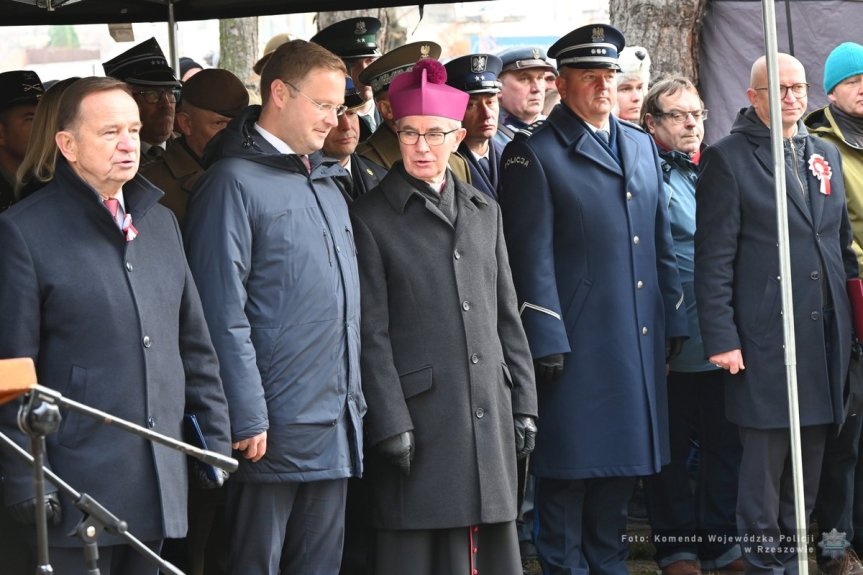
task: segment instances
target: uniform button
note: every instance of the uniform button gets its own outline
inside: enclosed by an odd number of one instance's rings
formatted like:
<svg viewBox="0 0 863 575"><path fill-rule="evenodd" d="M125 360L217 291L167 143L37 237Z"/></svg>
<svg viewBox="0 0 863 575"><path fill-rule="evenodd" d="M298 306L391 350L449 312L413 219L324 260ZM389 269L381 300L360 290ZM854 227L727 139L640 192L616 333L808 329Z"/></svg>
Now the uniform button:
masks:
<svg viewBox="0 0 863 575"><path fill-rule="evenodd" d="M637 289L640 289L644 287L643 281L639 280L636 284Z"/></svg>
<svg viewBox="0 0 863 575"><path fill-rule="evenodd" d="M634 236L633 238L633 242L636 246L637 245L640 243L640 239L638 236Z"/></svg>
<svg viewBox="0 0 863 575"><path fill-rule="evenodd" d="M128 272L134 271L133 270L133 266L130 262L126 261L125 266Z"/></svg>
<svg viewBox="0 0 863 575"><path fill-rule="evenodd" d="M814 312L811 312L810 317L813 321L816 321L820 319L820 313L816 311L812 311Z"/></svg>
<svg viewBox="0 0 863 575"><path fill-rule="evenodd" d="M643 329L641 330L643 335L647 335L648 333L648 329L646 326L641 328Z"/></svg>
<svg viewBox="0 0 863 575"><path fill-rule="evenodd" d="M479 419L483 418L485 413L484 409L482 408L477 408L475 411L475 416Z"/></svg>
<svg viewBox="0 0 863 575"><path fill-rule="evenodd" d="M151 338L148 336L144 336L142 342L144 347L146 348L150 348L152 344Z"/></svg>
<svg viewBox="0 0 863 575"><path fill-rule="evenodd" d="M149 429L153 429L155 426L155 419L152 417L148 417L147 422L147 426Z"/></svg>
<svg viewBox="0 0 863 575"><path fill-rule="evenodd" d="M479 362L479 355L477 354L472 354L470 358L471 363L476 364Z"/></svg>
<svg viewBox="0 0 863 575"><path fill-rule="evenodd" d="M341 249L340 251L340 246L336 246L336 249L337 253L340 253Z"/></svg>
<svg viewBox="0 0 863 575"><path fill-rule="evenodd" d="M627 192L626 195L626 197L627 201L631 201L631 200L633 196L631 192Z"/></svg>
<svg viewBox="0 0 863 575"><path fill-rule="evenodd" d="M810 273L810 278L813 280L818 280L820 277L820 275L818 271L814 271Z"/></svg>
<svg viewBox="0 0 863 575"><path fill-rule="evenodd" d="M457 249L455 249L453 255L456 260L460 259L461 257L461 252Z"/></svg>
<svg viewBox="0 0 863 575"><path fill-rule="evenodd" d="M464 311L466 311L470 310L470 306L471 308L469 301L465 300L462 304L462 307Z"/></svg>

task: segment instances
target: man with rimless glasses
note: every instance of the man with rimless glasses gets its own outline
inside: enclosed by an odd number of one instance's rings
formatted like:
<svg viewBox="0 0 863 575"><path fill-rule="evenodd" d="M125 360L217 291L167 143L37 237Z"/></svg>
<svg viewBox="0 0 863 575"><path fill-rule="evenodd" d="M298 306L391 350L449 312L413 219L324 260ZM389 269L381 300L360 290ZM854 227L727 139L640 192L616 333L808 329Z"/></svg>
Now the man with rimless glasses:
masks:
<svg viewBox="0 0 863 575"><path fill-rule="evenodd" d="M786 195L791 271L787 279L780 272L773 159L770 137L770 115L766 57L754 62L747 96L752 106L740 111L728 136L703 151L698 182L695 247L695 292L705 359L724 371L725 414L738 427L742 451L736 512L738 535L756 544L742 544L746 574L796 574L798 549L810 543L797 538L790 450L790 432L781 292L784 282L792 287L805 518L810 516L818 488L826 439L844 419L843 391L852 347L851 314L845 280L857 277L857 264L852 248L841 159L835 146L809 134L801 119L807 108L806 73L800 61L782 52L777 57Z"/></svg>
<svg viewBox="0 0 863 575"><path fill-rule="evenodd" d="M175 76L155 38L141 43L103 64L106 75L128 83L138 107L142 125L140 134L141 146L141 162L142 166L164 155L167 142L172 138L176 105L180 97L180 83Z"/></svg>
<svg viewBox="0 0 863 575"><path fill-rule="evenodd" d="M188 256L219 358L230 410L233 447L241 466L227 486L226 514L231 535L229 567L230 575L338 574L342 554L347 478L362 475L362 418L365 408L359 370L359 283L352 229L345 201L333 178L348 176L338 162L319 153L344 110L346 68L338 57L317 44L296 40L278 46L261 73L262 106L248 106L216 137L208 151L215 159L193 190L185 219Z"/></svg>

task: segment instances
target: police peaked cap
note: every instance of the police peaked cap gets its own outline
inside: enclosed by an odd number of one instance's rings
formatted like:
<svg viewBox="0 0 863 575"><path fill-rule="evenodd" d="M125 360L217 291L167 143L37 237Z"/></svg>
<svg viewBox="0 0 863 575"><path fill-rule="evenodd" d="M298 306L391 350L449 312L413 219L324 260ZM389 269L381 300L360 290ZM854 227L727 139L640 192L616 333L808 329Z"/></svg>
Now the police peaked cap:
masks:
<svg viewBox="0 0 863 575"><path fill-rule="evenodd" d="M447 84L469 94L488 93L500 93L501 85L497 78L501 71L503 65L501 59L491 54L472 54L454 59L445 65L447 72Z"/></svg>
<svg viewBox="0 0 863 575"><path fill-rule="evenodd" d="M578 28L564 36L552 45L549 50L549 56L556 59L559 68L565 66L585 69L606 69L621 70L618 62L619 54L625 46L625 39L622 33L614 27L604 24L593 24Z"/></svg>

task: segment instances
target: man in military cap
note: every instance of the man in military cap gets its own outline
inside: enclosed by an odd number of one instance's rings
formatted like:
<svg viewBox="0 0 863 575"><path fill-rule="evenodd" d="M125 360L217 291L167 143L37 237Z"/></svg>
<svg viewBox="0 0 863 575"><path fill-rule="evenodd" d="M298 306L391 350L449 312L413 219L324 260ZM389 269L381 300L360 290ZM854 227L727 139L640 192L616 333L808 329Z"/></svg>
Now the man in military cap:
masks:
<svg viewBox="0 0 863 575"><path fill-rule="evenodd" d="M499 141L504 144L511 140L515 132L541 119L545 101L546 85L545 78L549 71L554 72L556 67L547 59L546 53L541 47L517 47L502 51L499 55L503 65L499 78L501 82L500 104L501 110L498 131Z"/></svg>
<svg viewBox="0 0 863 575"><path fill-rule="evenodd" d="M344 60L349 75L364 102L358 112L361 123L360 141L366 140L375 130L380 123L381 119L375 108L372 89L359 82L359 74L381 55L377 43L377 34L381 27L381 21L372 17L358 17L337 22L323 29L310 40L323 46Z"/></svg>
<svg viewBox="0 0 863 575"><path fill-rule="evenodd" d="M400 74L410 71L417 62L425 58L438 59L442 50L440 46L433 42L414 42L399 47L389 52L374 62L359 75L360 82L372 88L377 108L383 121L369 139L359 145L356 152L388 170L402 157L391 107L388 96L388 91L391 81ZM470 174L466 160L457 153L450 154L449 165L456 177L471 184Z"/></svg>
<svg viewBox="0 0 863 575"><path fill-rule="evenodd" d="M18 168L23 160L30 137L30 132L37 103L44 91L43 86L37 74L31 71L21 70L0 73L0 213L8 208L15 200L14 192Z"/></svg>
<svg viewBox="0 0 863 575"><path fill-rule="evenodd" d="M471 175L471 182L475 187L496 200L498 193L500 157L503 147L493 141L498 127L500 82L496 79L503 65L498 57L488 54L473 54L454 59L446 65L447 75L447 84L469 94L469 99L462 123L466 131L466 136L457 149L468 162Z"/></svg>
<svg viewBox="0 0 863 575"><path fill-rule="evenodd" d="M167 141L172 138L176 103L180 95L180 83L175 76L155 38L150 38L103 64L106 76L113 77L129 84L138 106L142 125L140 134L141 146L141 165L164 155Z"/></svg>
<svg viewBox="0 0 863 575"><path fill-rule="evenodd" d="M556 83L562 100L546 119L519 132L503 152L500 200L519 307L534 359L542 420L531 464L536 483L537 532L535 542L545 573L625 574L627 505L637 477L656 473L669 458L665 363L679 348L688 330L657 153L650 135L612 116L619 52L624 46L623 34L607 24L581 27L556 42L549 51L561 71Z"/></svg>
<svg viewBox="0 0 863 575"><path fill-rule="evenodd" d="M168 146L163 157L141 168L142 174L166 193L160 202L170 208L181 222L185 215L186 204L192 189L205 168L203 160L205 145L248 105L249 95L243 83L230 71L212 68L200 71L184 84L183 97L175 116L182 135Z"/></svg>
<svg viewBox="0 0 863 575"><path fill-rule="evenodd" d="M325 140L322 150L324 154L337 160L349 173L350 177L338 177L336 180L347 200L351 201L364 194L376 186L386 173L385 169L355 153L359 141L360 123L359 112L365 102L350 77L346 77L345 104L347 108L343 114L338 117L338 124L330 131Z"/></svg>

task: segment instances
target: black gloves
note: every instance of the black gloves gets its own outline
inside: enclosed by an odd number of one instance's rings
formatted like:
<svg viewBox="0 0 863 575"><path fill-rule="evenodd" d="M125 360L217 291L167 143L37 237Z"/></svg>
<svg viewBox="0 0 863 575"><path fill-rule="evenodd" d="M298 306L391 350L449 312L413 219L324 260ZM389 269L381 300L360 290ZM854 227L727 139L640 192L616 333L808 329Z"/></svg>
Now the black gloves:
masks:
<svg viewBox="0 0 863 575"><path fill-rule="evenodd" d="M528 456L534 450L537 428L533 417L524 415L514 415L516 454L518 459L522 459Z"/></svg>
<svg viewBox="0 0 863 575"><path fill-rule="evenodd" d="M12 519L19 523L27 525L32 525L36 523L36 497L11 505L7 507L7 512ZM61 508L59 498L57 492L53 492L45 494L46 512L46 517L50 525L58 526L62 520Z"/></svg>
<svg viewBox="0 0 863 575"><path fill-rule="evenodd" d="M534 360L534 364L537 378L539 382L547 383L557 379L563 371L564 361L564 356L561 354L555 354Z"/></svg>
<svg viewBox="0 0 863 575"><path fill-rule="evenodd" d="M410 474L410 464L414 457L415 447L414 436L412 431L407 431L388 438L380 442L376 447L377 452L391 463L397 466L406 477Z"/></svg>
<svg viewBox="0 0 863 575"><path fill-rule="evenodd" d="M683 345L687 338L688 337L677 336L679 337L666 338L666 363L669 363L677 357L681 353Z"/></svg>
<svg viewBox="0 0 863 575"><path fill-rule="evenodd" d="M190 479L194 486L200 489L208 490L221 488L229 476L228 472L220 468L212 467L195 460L190 460ZM216 474L215 477L211 477L208 467Z"/></svg>

